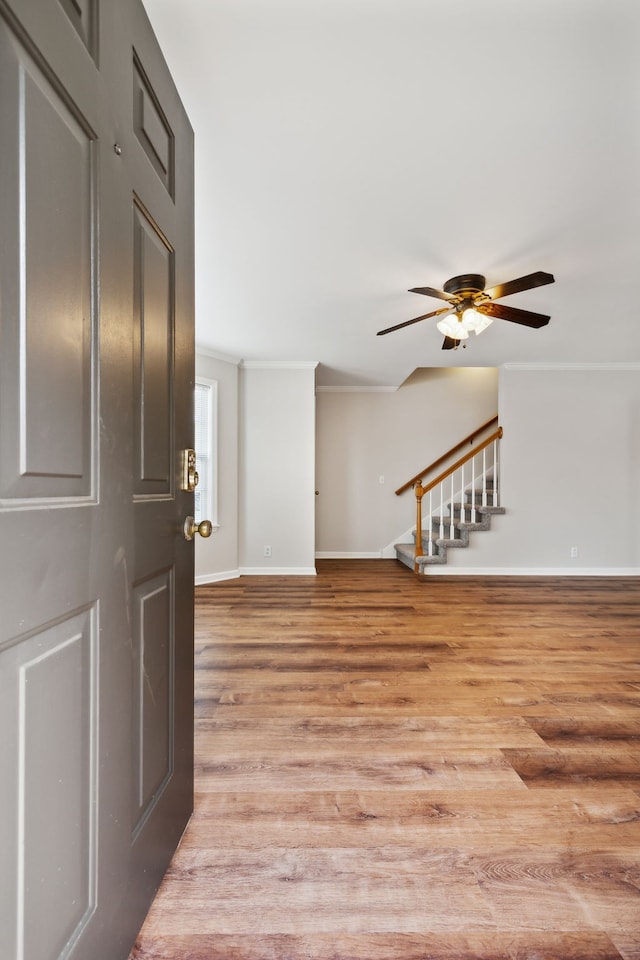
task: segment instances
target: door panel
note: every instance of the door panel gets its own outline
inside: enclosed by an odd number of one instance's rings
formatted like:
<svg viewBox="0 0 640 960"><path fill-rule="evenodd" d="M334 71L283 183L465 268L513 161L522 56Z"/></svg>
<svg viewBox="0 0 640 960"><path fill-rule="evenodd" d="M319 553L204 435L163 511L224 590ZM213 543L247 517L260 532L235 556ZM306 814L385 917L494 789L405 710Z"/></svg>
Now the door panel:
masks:
<svg viewBox="0 0 640 960"><path fill-rule="evenodd" d="M0 48L3 115L9 115L13 136L9 141L3 178L3 223L13 238L2 271L3 325L14 349L2 357L1 401L14 415L3 419L2 456L0 463L0 498L14 500L25 498L88 497L91 491L92 397L92 261L95 256L92 197L95 193L94 148L86 121L65 104L50 81L18 42L4 32ZM43 151L41 142L56 143L56 151Z"/></svg>
<svg viewBox="0 0 640 960"><path fill-rule="evenodd" d="M125 960L191 811L193 752L193 545L182 538L182 520L193 511L193 495L178 489L180 450L192 446L193 326L193 136L139 0L0 0L0 249L0 664L0 938L4 960Z"/></svg>
<svg viewBox="0 0 640 960"><path fill-rule="evenodd" d="M135 408L139 413L136 434L136 470L135 493L137 497L168 496L173 493L173 477L171 469L173 428L171 386L173 379L173 317L172 300L174 264L173 252L159 230L138 206L134 206L135 241L134 246L134 309L136 324L135 365Z"/></svg>
<svg viewBox="0 0 640 960"><path fill-rule="evenodd" d="M58 0L65 11L75 29L91 55L95 60L97 53L98 0Z"/></svg>
<svg viewBox="0 0 640 960"><path fill-rule="evenodd" d="M21 122L24 138L20 189L24 205L22 252L25 313L21 318L22 404L21 415L21 475L88 479L88 465L91 387L90 375L91 269L92 250L91 203L93 173L91 140L68 109L40 76L31 76L25 71ZM38 147L44 141L58 144L54 155ZM50 397L56 397L54 416Z"/></svg>
<svg viewBox="0 0 640 960"><path fill-rule="evenodd" d="M3 949L11 951L6 955L44 960L59 956L66 944L77 939L95 910L97 845L95 807L97 792L97 611L94 607L78 612L57 623L45 625L27 637L19 637L3 654L0 703L0 728L16 732L11 741L3 736L2 769L16 772L11 804L4 802L0 830L3 857L14 866L18 883L6 888L15 922L3 930ZM43 818L42 799L46 798L47 816Z"/></svg>
<svg viewBox="0 0 640 960"><path fill-rule="evenodd" d="M158 96L151 83L138 56L134 54L133 122L136 136L148 159L171 197L174 198L175 173L174 136Z"/></svg>
<svg viewBox="0 0 640 960"><path fill-rule="evenodd" d="M133 760L134 803L133 834L137 836L153 808L161 796L173 772L173 752L175 747L172 724L174 708L175 674L174 632L173 627L174 592L172 571L167 571L134 586L134 713L135 732Z"/></svg>
<svg viewBox="0 0 640 960"><path fill-rule="evenodd" d="M94 800L97 795L97 765L96 734L98 727L96 677L96 610L83 611L31 638L29 642L16 648L22 655L18 684L21 744L19 794L23 799L18 839L21 855L25 894L22 906L25 956L46 960L53 950L61 952L69 940L78 939L94 911L96 890L95 861L97 846ZM47 797L48 820L42 818L42 797ZM67 844L72 835L75 843ZM55 725L50 721L55 712Z"/></svg>

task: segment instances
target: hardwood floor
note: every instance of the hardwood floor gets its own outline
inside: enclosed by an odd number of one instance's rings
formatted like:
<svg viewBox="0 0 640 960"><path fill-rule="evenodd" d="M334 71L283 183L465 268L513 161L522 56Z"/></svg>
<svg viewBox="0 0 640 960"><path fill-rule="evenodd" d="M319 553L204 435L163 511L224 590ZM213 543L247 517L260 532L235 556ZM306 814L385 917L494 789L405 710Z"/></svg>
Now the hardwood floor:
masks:
<svg viewBox="0 0 640 960"><path fill-rule="evenodd" d="M249 577L196 589L196 810L131 956L137 960L519 960L640 960L640 578L417 578L395 561L318 561L318 577Z"/></svg>

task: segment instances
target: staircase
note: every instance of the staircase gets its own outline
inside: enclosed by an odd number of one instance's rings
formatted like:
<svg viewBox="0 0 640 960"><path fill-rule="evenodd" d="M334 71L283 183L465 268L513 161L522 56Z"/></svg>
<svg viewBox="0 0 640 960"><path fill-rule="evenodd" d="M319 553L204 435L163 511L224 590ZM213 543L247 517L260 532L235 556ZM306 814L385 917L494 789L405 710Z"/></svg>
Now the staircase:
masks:
<svg viewBox="0 0 640 960"><path fill-rule="evenodd" d="M449 516L431 516L431 529L423 531L422 542L423 555L416 557L415 536L413 542L395 544L396 558L416 572L424 574L424 568L429 565L442 565L448 563L448 549L466 548L469 544L470 533L477 531L488 531L491 526L491 516L505 513L505 507L486 505L494 500L492 483L488 481L483 489L466 491L464 513L467 518L474 512L475 520L460 519L463 508L459 501L448 505Z"/></svg>

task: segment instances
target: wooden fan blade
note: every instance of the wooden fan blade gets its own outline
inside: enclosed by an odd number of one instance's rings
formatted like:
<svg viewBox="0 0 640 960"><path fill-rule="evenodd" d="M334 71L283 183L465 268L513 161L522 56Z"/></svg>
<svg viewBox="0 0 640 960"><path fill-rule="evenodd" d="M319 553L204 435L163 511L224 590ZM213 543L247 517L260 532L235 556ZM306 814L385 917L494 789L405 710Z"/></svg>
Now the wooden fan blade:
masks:
<svg viewBox="0 0 640 960"><path fill-rule="evenodd" d="M550 316L519 309L513 307L492 302L476 305L475 309L479 312L486 315L534 328L539 328L545 326L550 321Z"/></svg>
<svg viewBox="0 0 640 960"><path fill-rule="evenodd" d="M429 287L419 287L415 288L411 288L408 292L412 292L448 301L453 300L457 300L458 298L441 290Z"/></svg>
<svg viewBox="0 0 640 960"><path fill-rule="evenodd" d="M442 350L455 349L459 342L452 338L447 336L445 336L442 346Z"/></svg>
<svg viewBox="0 0 640 960"><path fill-rule="evenodd" d="M483 292L493 300L515 293L554 282L554 277L552 274L539 271L487 289Z"/></svg>
<svg viewBox="0 0 640 960"><path fill-rule="evenodd" d="M381 336L418 322L428 318L442 314L451 312L451 308L442 308L440 309L398 324L377 332L376 336Z"/></svg>

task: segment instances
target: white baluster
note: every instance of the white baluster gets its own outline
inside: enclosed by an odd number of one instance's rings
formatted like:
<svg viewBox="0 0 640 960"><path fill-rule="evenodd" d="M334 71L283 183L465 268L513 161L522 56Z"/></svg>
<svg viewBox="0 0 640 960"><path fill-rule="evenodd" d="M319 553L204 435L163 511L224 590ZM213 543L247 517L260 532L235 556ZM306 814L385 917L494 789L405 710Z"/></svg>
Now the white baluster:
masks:
<svg viewBox="0 0 640 960"><path fill-rule="evenodd" d="M497 438L494 442L494 472L493 495L493 506L495 507L499 506L500 499L499 494L499 441Z"/></svg>
<svg viewBox="0 0 640 960"><path fill-rule="evenodd" d="M444 539L444 479L440 484L440 513L439 536L440 539Z"/></svg>
<svg viewBox="0 0 640 960"><path fill-rule="evenodd" d="M487 506L487 478L486 455L486 448L484 448L482 452L482 457L483 461L482 468L482 506Z"/></svg>
<svg viewBox="0 0 640 960"><path fill-rule="evenodd" d="M461 469L461 482L460 519L463 524L466 520L465 488L465 466L466 465L462 464Z"/></svg>
<svg viewBox="0 0 640 960"><path fill-rule="evenodd" d="M456 474L451 474L450 493L450 514L449 535L450 539L454 539L455 535L454 519L454 475Z"/></svg>
<svg viewBox="0 0 640 960"><path fill-rule="evenodd" d="M428 516L428 555L429 557L433 556L433 522L432 493L430 489L429 493Z"/></svg>
<svg viewBox="0 0 640 960"><path fill-rule="evenodd" d="M471 468L472 472L471 485L472 502L471 509L471 523L476 523L475 487L475 462L476 458L475 454L471 461Z"/></svg>

